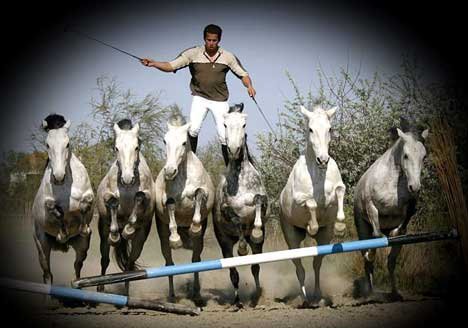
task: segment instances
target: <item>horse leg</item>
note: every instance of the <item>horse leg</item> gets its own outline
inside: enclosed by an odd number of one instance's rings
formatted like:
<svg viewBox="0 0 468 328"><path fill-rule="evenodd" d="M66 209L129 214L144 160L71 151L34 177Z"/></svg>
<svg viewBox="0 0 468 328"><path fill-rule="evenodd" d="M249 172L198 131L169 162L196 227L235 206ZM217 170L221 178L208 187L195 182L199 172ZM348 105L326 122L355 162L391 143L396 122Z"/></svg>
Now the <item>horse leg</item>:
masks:
<svg viewBox="0 0 468 328"><path fill-rule="evenodd" d="M307 225L307 232L308 232L310 236L315 236L319 228L318 222L316 217L317 205L316 201L312 198L313 199L308 199L305 203L305 204L309 211L310 215L310 219Z"/></svg>
<svg viewBox="0 0 468 328"><path fill-rule="evenodd" d="M361 286L355 285L358 289L355 294L357 296L362 296L367 297L372 293L373 287L373 278L374 264L373 264L375 256L370 256L370 250L362 250L361 253L363 257L364 261L364 267L365 275L364 282L365 284L361 291ZM373 228L363 217L363 213L355 209L354 214L355 224L359 239L361 240L370 238L372 236ZM359 280L354 283L359 283Z"/></svg>
<svg viewBox="0 0 468 328"><path fill-rule="evenodd" d="M280 210L280 222L284 237L289 249L299 248L302 241L305 237L305 230L293 226L286 223ZM300 258L292 260L296 268L296 274L301 288L304 306L308 305L308 300L304 282L305 282L305 271Z"/></svg>
<svg viewBox="0 0 468 328"><path fill-rule="evenodd" d="M101 264L101 275L105 275L110 262L110 256L109 258L110 249L110 245L108 240L109 232L110 234L110 229L107 221L100 217L98 224L98 229L100 237L100 242ZM105 286L104 285L100 285L96 287L98 292L104 292Z"/></svg>
<svg viewBox="0 0 468 328"><path fill-rule="evenodd" d="M313 298L316 302L317 301L319 306L325 306L325 301L322 296L322 293L320 285L320 271L322 263L324 256L317 256L313 258L314 277L315 282ZM316 237L317 245L329 244L335 231L336 231L335 226L333 232L331 226L327 226L320 229Z"/></svg>
<svg viewBox="0 0 468 328"><path fill-rule="evenodd" d="M151 226L151 221L150 221L144 226L139 229L137 229L131 241L131 248L128 260L128 271L132 271L135 270L135 264L137 260L140 256L145 242L146 242ZM129 296L129 281L126 281L125 284L126 295Z"/></svg>
<svg viewBox="0 0 468 328"><path fill-rule="evenodd" d="M161 251L165 259L166 267L174 264L172 257L172 252L171 248L169 244L169 239L170 233L169 226L165 224L155 215L155 219L157 228L157 232L160 240ZM168 276L169 284L169 299L175 299L175 296L173 280L173 275Z"/></svg>
<svg viewBox="0 0 468 328"><path fill-rule="evenodd" d="M118 225L117 214L119 203L119 199L112 194L111 193L107 193L104 197L105 205L111 217L110 232L108 236L108 240L109 244L114 245L116 245L120 240L119 227Z"/></svg>
<svg viewBox="0 0 468 328"><path fill-rule="evenodd" d="M56 240L60 243L64 243L66 240L67 235L64 229L63 219L64 217L64 213L62 208L56 205L55 199L51 197L47 197L46 196L44 204L45 202L46 212L47 212L49 216L53 217L57 222L60 228L58 233L56 237Z"/></svg>
<svg viewBox="0 0 468 328"><path fill-rule="evenodd" d="M208 195L202 188L198 188L195 192L195 209L194 214L190 228L190 232L192 237L196 237L201 235L202 231L202 227L200 223L201 221L201 212L202 208L206 207L206 203L208 199Z"/></svg>
<svg viewBox="0 0 468 328"><path fill-rule="evenodd" d="M201 254L203 250L204 244L204 239L203 239L206 229L208 220L205 218L202 223L200 233L198 236L192 236L192 242L193 246L192 255L192 263L199 262L201 261ZM194 276L194 283L193 287L192 296L196 304L200 304L201 300L200 288L199 273L195 271Z"/></svg>
<svg viewBox="0 0 468 328"><path fill-rule="evenodd" d="M372 237L377 238L382 237L383 235L380 229L379 218L379 214L377 208L370 202L369 201L366 205L366 212L372 227ZM365 256L366 260L370 262L374 262L375 257L376 253L376 249L372 249L366 251Z"/></svg>
<svg viewBox="0 0 468 328"><path fill-rule="evenodd" d="M335 222L334 228L334 232L335 236L339 237L343 237L345 233L346 227L345 223L344 222L345 218L344 209L344 204L345 186L342 184L340 184L336 187L335 191L337 199L338 210L337 211L337 222Z"/></svg>
<svg viewBox="0 0 468 328"><path fill-rule="evenodd" d="M256 194L254 198L255 208L256 206L255 218L254 223L254 227L252 230L250 238L254 243L261 243L263 240L263 236L262 219L265 215L267 204L267 200L266 196L258 194Z"/></svg>
<svg viewBox="0 0 468 328"><path fill-rule="evenodd" d="M166 203L166 205L170 222L169 223L169 228L170 232L169 241L170 246L172 249L176 249L181 248L183 244L179 234L178 235L177 228L177 223L175 217L175 200L171 198L169 198Z"/></svg>
<svg viewBox="0 0 468 328"><path fill-rule="evenodd" d="M44 284L49 284L49 285L53 284L53 276L50 269L50 261L51 247L50 243L47 239L47 237L44 232L37 232L37 229L33 235L36 246L38 252L39 262L43 272L43 280ZM58 307L58 303L52 301L52 297L49 295L45 295L44 300L48 307Z"/></svg>
<svg viewBox="0 0 468 328"><path fill-rule="evenodd" d="M397 245L399 246L394 246L392 247L389 255L387 261L387 265L389 272L392 291L391 289L391 296L392 300L401 301L402 297L399 293L396 286L396 281L394 273L396 265L396 261L402 247L402 245Z"/></svg>
<svg viewBox="0 0 468 328"><path fill-rule="evenodd" d="M122 233L122 237L127 240L129 240L133 238L135 231L135 225L139 216L140 218L144 213L146 207L150 198L148 191L139 191L135 194L134 201L134 206L131 213L129 217L128 223L124 227Z"/></svg>
<svg viewBox="0 0 468 328"><path fill-rule="evenodd" d="M81 216L80 230L80 234L84 237L89 236L87 235L91 234L91 230L89 226L87 218L88 216L92 216L91 208L94 200L94 196L92 192L90 191L84 194L81 199L79 205Z"/></svg>
<svg viewBox="0 0 468 328"><path fill-rule="evenodd" d="M80 235L71 242L71 245L75 251L76 255L74 264L75 276L75 280L80 278L83 265L83 263L85 260L87 256L87 252L89 248L90 244L90 239L91 235L89 234L86 236L82 236Z"/></svg>
<svg viewBox="0 0 468 328"><path fill-rule="evenodd" d="M392 237L397 236L402 234L406 234L406 232L407 226L410 220L414 215L417 212L416 205L417 202L416 199L411 199L406 207L405 211L405 215L404 219L399 226L391 231L389 235Z"/></svg>
<svg viewBox="0 0 468 328"><path fill-rule="evenodd" d="M251 271L254 278L255 283L256 287L256 291L252 301L252 306L255 307L258 303L259 300L262 295L262 289L260 285L259 273L260 271L260 266L259 264L255 264L251 266ZM250 246L253 254L258 254L262 253L263 247L263 239L259 242L254 241L250 237L249 244ZM264 233L264 228L262 228L262 236Z"/></svg>

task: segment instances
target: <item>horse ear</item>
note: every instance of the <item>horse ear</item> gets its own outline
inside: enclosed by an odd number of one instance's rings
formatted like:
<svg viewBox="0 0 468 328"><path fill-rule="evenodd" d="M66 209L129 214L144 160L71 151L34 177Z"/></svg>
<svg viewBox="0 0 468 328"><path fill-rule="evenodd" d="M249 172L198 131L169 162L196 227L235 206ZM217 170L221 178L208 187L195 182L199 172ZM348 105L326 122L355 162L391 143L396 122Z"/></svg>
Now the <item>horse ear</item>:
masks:
<svg viewBox="0 0 468 328"><path fill-rule="evenodd" d="M114 124L113 128L115 133L118 134L119 134L121 130L117 123L114 123Z"/></svg>
<svg viewBox="0 0 468 328"><path fill-rule="evenodd" d="M242 114L244 107L244 103L243 102L238 104L240 114L241 112Z"/></svg>
<svg viewBox="0 0 468 328"><path fill-rule="evenodd" d="M331 119L334 115L336 111L339 108L336 106L326 111L326 113L329 119Z"/></svg>
<svg viewBox="0 0 468 328"><path fill-rule="evenodd" d="M43 120L41 125L42 129L47 130L48 124L46 120Z"/></svg>
<svg viewBox="0 0 468 328"><path fill-rule="evenodd" d="M69 120L67 120L64 126L64 128L68 130L69 129L71 125L71 121Z"/></svg>
<svg viewBox="0 0 468 328"><path fill-rule="evenodd" d="M404 132L398 128L397 127L397 132L399 137L403 139L406 139L406 136Z"/></svg>
<svg viewBox="0 0 468 328"><path fill-rule="evenodd" d="M307 117L310 117L311 112L308 111L305 107L301 105L300 108L302 114Z"/></svg>
<svg viewBox="0 0 468 328"><path fill-rule="evenodd" d="M136 123L132 129L132 132L136 134L138 134L139 130L139 128L140 128L138 123Z"/></svg>
<svg viewBox="0 0 468 328"><path fill-rule="evenodd" d="M430 129L426 129L421 133L423 134L421 134L424 139L426 140L428 136L429 130Z"/></svg>

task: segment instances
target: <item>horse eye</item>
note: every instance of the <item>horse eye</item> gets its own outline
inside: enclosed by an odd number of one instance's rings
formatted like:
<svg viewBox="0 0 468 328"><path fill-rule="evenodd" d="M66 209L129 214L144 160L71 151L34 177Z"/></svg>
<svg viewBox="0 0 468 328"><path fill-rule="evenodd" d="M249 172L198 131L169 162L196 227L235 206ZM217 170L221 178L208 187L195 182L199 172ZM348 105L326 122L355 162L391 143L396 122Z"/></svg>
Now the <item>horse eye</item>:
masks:
<svg viewBox="0 0 468 328"><path fill-rule="evenodd" d="M46 148L49 149L50 148L49 144L46 144Z"/></svg>
<svg viewBox="0 0 468 328"><path fill-rule="evenodd" d="M66 148L69 148L69 143L67 143Z"/></svg>
<svg viewBox="0 0 468 328"><path fill-rule="evenodd" d="M224 124L224 127L227 128L227 126L228 125Z"/></svg>
<svg viewBox="0 0 468 328"><path fill-rule="evenodd" d="M139 151L139 147L137 146L135 149L135 151Z"/></svg>
<svg viewBox="0 0 468 328"><path fill-rule="evenodd" d="M166 142L163 138L163 143L166 144Z"/></svg>
<svg viewBox="0 0 468 328"><path fill-rule="evenodd" d="M404 159L408 159L408 155L406 154L404 154Z"/></svg>
<svg viewBox="0 0 468 328"><path fill-rule="evenodd" d="M186 142L185 142L181 145L186 146Z"/></svg>
<svg viewBox="0 0 468 328"><path fill-rule="evenodd" d="M246 126L246 124L244 124L242 128L245 128Z"/></svg>
<svg viewBox="0 0 468 328"><path fill-rule="evenodd" d="M309 129L310 133L313 133L313 130L311 129Z"/></svg>
<svg viewBox="0 0 468 328"><path fill-rule="evenodd" d="M118 148L116 147L114 147L114 149L117 153L118 152Z"/></svg>

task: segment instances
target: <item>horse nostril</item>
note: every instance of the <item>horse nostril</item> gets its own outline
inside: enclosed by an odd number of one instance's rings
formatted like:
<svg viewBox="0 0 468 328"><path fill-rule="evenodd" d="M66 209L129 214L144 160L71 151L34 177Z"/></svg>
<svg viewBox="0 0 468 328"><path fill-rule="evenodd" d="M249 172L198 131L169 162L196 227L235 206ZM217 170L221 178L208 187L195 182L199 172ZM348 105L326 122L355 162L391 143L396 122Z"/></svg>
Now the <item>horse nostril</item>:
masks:
<svg viewBox="0 0 468 328"><path fill-rule="evenodd" d="M414 189L412 185L409 185L409 188L410 192L414 192Z"/></svg>

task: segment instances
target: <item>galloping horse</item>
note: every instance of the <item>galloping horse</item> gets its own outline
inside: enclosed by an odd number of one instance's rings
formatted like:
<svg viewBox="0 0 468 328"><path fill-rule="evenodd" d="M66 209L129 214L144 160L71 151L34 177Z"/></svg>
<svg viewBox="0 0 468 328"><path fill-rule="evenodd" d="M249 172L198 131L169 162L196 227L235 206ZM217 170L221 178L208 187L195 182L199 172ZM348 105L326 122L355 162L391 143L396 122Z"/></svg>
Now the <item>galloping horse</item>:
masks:
<svg viewBox="0 0 468 328"><path fill-rule="evenodd" d="M417 197L420 187L420 176L426 151L417 133L401 131L397 129L399 138L395 142L386 152L373 163L360 179L355 189L354 200L354 217L359 239L366 239L382 236L382 232L386 235L395 236L406 233L406 229L410 219L416 212L416 205ZM373 286L372 279L376 249L362 251L365 263L366 284L364 293L367 297L372 291ZM396 287L394 272L397 258L403 246L393 246L388 257L387 264L390 276L392 292L391 296L396 299L401 299ZM424 130L421 136L425 139L428 134L428 130Z"/></svg>
<svg viewBox="0 0 468 328"><path fill-rule="evenodd" d="M114 125L116 159L99 185L97 195L97 207L99 215L99 225L101 260L101 275L105 274L110 261L109 257L110 245L114 246L117 263L121 271L132 271L137 267L135 263L139 257L150 230L154 211L154 183L151 172L145 159L140 150L140 141L138 136L139 128L138 123L133 126L131 120L125 119ZM104 291L104 286L98 286L98 291ZM129 283L126 282L126 294L129 290Z"/></svg>
<svg viewBox="0 0 468 328"><path fill-rule="evenodd" d="M207 225L207 217L212 208L214 200L214 187L210 177L201 162L191 149L187 134L190 124L186 122L181 113L174 112L169 119L167 132L164 138L167 156L165 165L158 175L155 184L156 206L156 223L161 245L161 249L167 265L173 265L172 254L172 249L177 249L181 247L192 250L192 262L200 262L204 244L203 240ZM194 273L193 297L196 301L200 300L200 286L198 273ZM171 299L175 297L173 281L173 277L169 275L169 295Z"/></svg>
<svg viewBox="0 0 468 328"><path fill-rule="evenodd" d="M94 196L88 174L84 166L71 150L69 143L68 131L71 125L70 121L65 121L64 117L56 114L51 114L43 121L42 127L47 133L46 143L48 156L47 165L38 191L35 197L32 210L33 226L33 236L38 251L40 264L43 271L43 277L44 283L53 284L53 276L50 269L50 258L51 250L60 250L66 252L71 245L76 253L76 259L74 265L76 279L80 278L80 273L89 248L91 231L89 224L92 219L92 208Z"/></svg>
<svg viewBox="0 0 468 328"><path fill-rule="evenodd" d="M308 134L305 155L300 156L293 168L286 185L280 195L280 221L285 239L290 249L299 248L307 233L316 240L318 244L328 244L333 237L333 233L338 236L343 236L346 226L343 222L345 218L343 207L345 189L338 166L332 157L327 153L330 140L330 118L334 115L336 108L325 110L318 106L311 112L301 106L301 111L308 121ZM315 284L314 299L322 300L322 295L320 287L320 270L323 256L318 256L313 258L313 264L315 276ZM305 306L309 304L304 284L305 272L300 259L294 259L293 262L296 268L296 272L302 291Z"/></svg>
<svg viewBox="0 0 468 328"><path fill-rule="evenodd" d="M243 104L232 106L229 113L225 114L225 121L226 139L229 156L229 160L225 174L221 176L216 195L216 204L213 210L213 221L215 234L225 258L232 257L234 244L239 241L238 254L242 256L248 253L247 242L250 246L253 254L261 253L263 248L265 229L264 225L269 214L269 206L265 188L248 150L247 143L247 136L245 132L247 114L242 114ZM230 277L235 290L235 303L241 307L238 294L239 284L239 275L236 268L230 268ZM256 288L256 298L260 297L261 291L259 276L260 266L257 264L250 267L255 280Z"/></svg>

